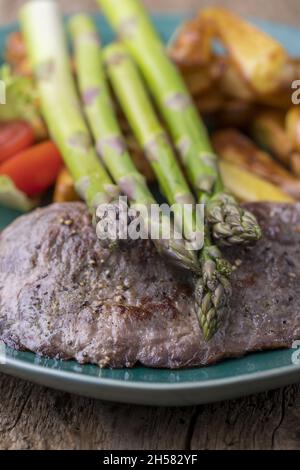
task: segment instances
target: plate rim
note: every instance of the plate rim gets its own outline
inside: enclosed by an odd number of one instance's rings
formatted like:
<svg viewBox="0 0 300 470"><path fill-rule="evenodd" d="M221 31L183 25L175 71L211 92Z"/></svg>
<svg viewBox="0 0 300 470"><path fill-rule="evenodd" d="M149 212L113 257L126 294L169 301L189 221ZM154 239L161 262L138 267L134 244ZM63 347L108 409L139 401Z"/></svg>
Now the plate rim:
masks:
<svg viewBox="0 0 300 470"><path fill-rule="evenodd" d="M135 391L165 392L176 391L182 391L186 392L190 391L221 390L226 387L235 386L245 386L248 384L261 383L282 378L295 377L298 375L300 381L300 365L292 364L262 371L241 373L235 376L212 379L194 380L190 381L182 380L178 383L158 382L154 381L148 382L129 379L128 380L89 375L84 372L79 373L62 370L54 369L46 365L39 365L11 357L6 357L6 364L0 364L0 372L12 375L11 371L21 371L28 374L28 380L30 380L30 373L34 374L38 374L41 378L46 377L66 381L70 383L79 383L87 385L91 385L100 388L111 388L120 390ZM192 12L185 10L172 13L168 12L152 12L153 18L166 19L176 19L188 17ZM290 25L276 21L272 21L257 17L252 17L248 18L253 21L257 20L263 23L283 28L300 33L300 26ZM15 21L8 24L0 25L0 32L7 35L10 31L18 29L19 22ZM104 17L99 13L89 12L93 16L99 18ZM36 356L37 354L29 352ZM148 368L153 370L156 368Z"/></svg>
<svg viewBox="0 0 300 470"><path fill-rule="evenodd" d="M5 364L0 364L0 371L5 372L5 368L10 366L18 370L38 373L53 377L62 377L71 381L88 383L92 385L99 385L116 386L133 389L144 390L155 390L159 391L168 389L173 390L190 390L212 388L221 388L225 386L235 385L239 384L244 385L248 383L288 376L295 373L299 373L300 380L300 365L292 364L288 366L277 367L271 370L260 371L241 374L230 378L226 378L188 381L180 381L180 383L154 382L137 381L93 376L88 374L64 371L45 366L34 364L14 358L8 357ZM155 368L148 368L154 371Z"/></svg>

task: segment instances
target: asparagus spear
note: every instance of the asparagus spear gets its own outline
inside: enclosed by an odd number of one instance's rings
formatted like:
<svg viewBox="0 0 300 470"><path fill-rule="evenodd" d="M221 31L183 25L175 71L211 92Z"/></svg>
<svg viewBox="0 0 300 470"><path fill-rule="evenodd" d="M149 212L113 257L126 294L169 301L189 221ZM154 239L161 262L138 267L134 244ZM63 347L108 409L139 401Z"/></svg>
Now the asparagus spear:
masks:
<svg viewBox="0 0 300 470"><path fill-rule="evenodd" d="M115 92L124 110L126 116L140 145L144 150L145 154L149 161L157 178L162 190L170 205L174 205L174 215L177 220L181 219L183 204L195 207L195 201L175 156L167 135L160 123L154 111L137 70L124 47L118 44L112 44L104 49L104 56L108 72L113 84ZM187 240L192 243L203 230L202 226L198 227L198 231L195 230L195 213L193 209L192 217L186 217L183 221L183 232Z"/></svg>
<svg viewBox="0 0 300 470"><path fill-rule="evenodd" d="M85 15L76 15L71 20L69 24L74 46L78 83L88 122L97 145L98 153L121 190L130 199L132 208L138 208L143 205L149 208L145 213L146 220L144 220L145 225L152 234L154 219L150 215L150 206L156 202L148 188L144 179L134 165L126 147L119 125L115 116L102 60L100 39L91 19ZM194 252L185 248L184 240L172 238L168 239L152 239L158 250L166 255L179 265L195 271L199 271L199 263ZM161 224L169 225L170 221L164 216L161 220ZM163 233L164 227L156 228Z"/></svg>
<svg viewBox="0 0 300 470"><path fill-rule="evenodd" d="M97 208L101 203L107 203L114 199L119 191L99 161L93 146L88 128L80 111L80 105L71 71L63 28L57 4L51 0L29 1L21 10L21 25L26 41L29 58L31 62L38 88L38 92L41 102L42 112L51 134L61 152L66 164L70 171L75 182L77 191L82 195L94 216Z"/></svg>
<svg viewBox="0 0 300 470"><path fill-rule="evenodd" d="M104 54L109 76L112 82L114 90L121 104L129 122L140 144L144 149L147 156L159 181L163 191L170 204L189 202L193 202L193 197L177 162L171 146L168 141L166 133L160 124L145 90L143 83L133 62L123 46L114 43L105 49ZM202 277L197 284L196 298L199 321L205 336L208 340L217 331L230 291L229 277L231 273L229 263L224 260L218 249L211 243L209 231L206 227L205 236L205 243L200 255ZM204 231L204 226L198 222L196 226L199 232ZM189 225L185 227L188 235L193 227Z"/></svg>
<svg viewBox="0 0 300 470"><path fill-rule="evenodd" d="M230 279L232 271L232 267L228 261L224 259L218 247L212 243L209 229L206 225L205 230L205 241L203 249L200 256L202 268L202 278L197 281L196 288L196 304L199 309L198 316L201 327L207 340L211 339L218 330L226 310L231 293L231 286Z"/></svg>
<svg viewBox="0 0 300 470"><path fill-rule="evenodd" d="M200 118L182 78L168 57L163 46L139 0L98 0L99 4L138 64L163 116L168 125L190 180L197 194L199 201L206 203L207 218L213 229L213 234L216 239L226 244L247 243L257 240L262 235L255 217L250 213L240 207L234 197L225 193L217 163L217 158L213 151L205 126Z"/></svg>

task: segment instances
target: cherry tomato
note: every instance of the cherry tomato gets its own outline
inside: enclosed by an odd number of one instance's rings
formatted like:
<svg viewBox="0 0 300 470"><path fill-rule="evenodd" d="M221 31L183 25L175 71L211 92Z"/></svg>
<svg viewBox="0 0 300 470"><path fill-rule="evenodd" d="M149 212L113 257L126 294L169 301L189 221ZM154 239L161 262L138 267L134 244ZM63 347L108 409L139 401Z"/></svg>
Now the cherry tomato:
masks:
<svg viewBox="0 0 300 470"><path fill-rule="evenodd" d="M24 150L0 165L0 176L8 176L14 183L16 187L31 197L38 195L54 184L62 166L62 159L60 153L54 143L50 141L45 142Z"/></svg>
<svg viewBox="0 0 300 470"><path fill-rule="evenodd" d="M0 163L3 162L19 152L34 144L35 140L34 132L31 126L25 122L17 121L12 123L8 123L0 127Z"/></svg>

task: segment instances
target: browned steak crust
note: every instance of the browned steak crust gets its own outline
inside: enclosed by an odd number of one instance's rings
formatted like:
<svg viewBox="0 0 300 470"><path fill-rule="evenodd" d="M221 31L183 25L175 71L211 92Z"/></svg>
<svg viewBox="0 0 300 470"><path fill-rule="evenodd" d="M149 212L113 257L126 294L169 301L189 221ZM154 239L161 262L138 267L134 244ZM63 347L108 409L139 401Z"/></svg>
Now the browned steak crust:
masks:
<svg viewBox="0 0 300 470"><path fill-rule="evenodd" d="M89 362L116 367L129 367L139 362L148 366L174 368L207 365L228 357L237 357L251 351L290 346L293 340L300 337L300 204L255 204L250 207L256 213L264 230L264 239L251 249L228 249L226 255L238 266L233 275L233 294L230 310L219 333L208 344L203 340L193 308L193 276L170 267L156 253L151 242L140 242L133 246L125 246L111 255L100 247L84 205L79 202L50 206L19 218L0 235L0 336L10 347L29 350L48 356L66 359L75 358L81 362Z"/></svg>

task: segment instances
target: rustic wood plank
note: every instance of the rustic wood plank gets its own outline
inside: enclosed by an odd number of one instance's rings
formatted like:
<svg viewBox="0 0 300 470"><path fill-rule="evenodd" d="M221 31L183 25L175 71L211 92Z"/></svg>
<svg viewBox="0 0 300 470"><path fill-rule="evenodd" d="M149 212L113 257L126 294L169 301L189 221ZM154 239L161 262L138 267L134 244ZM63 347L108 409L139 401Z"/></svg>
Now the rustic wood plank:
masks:
<svg viewBox="0 0 300 470"><path fill-rule="evenodd" d="M195 408L179 408L175 409L122 405L103 402L48 389L40 386L34 386L26 382L0 374L0 383L1 398L0 407L0 449L153 449L184 449L187 443L190 421L194 413Z"/></svg>
<svg viewBox="0 0 300 470"><path fill-rule="evenodd" d="M300 449L300 386L294 386L241 399L212 405L187 408L160 408L113 404L76 396L38 386L6 376L2 374L0 378L0 449L105 449L110 450L125 449L166 450L241 449Z"/></svg>
<svg viewBox="0 0 300 470"><path fill-rule="evenodd" d="M218 0L217 4L230 8L240 14L255 16L260 16L267 19L274 20L279 20L283 22L292 24L299 25L300 9L300 2L297 0L272 0L265 2L258 0L245 0L241 1L231 0ZM142 0L148 8L154 10L169 10L194 11L202 7L208 6L212 4L211 0ZM18 9L26 0L0 0L0 22L12 21L16 18ZM98 11L96 0L59 0L63 11L70 12L78 11L83 9L87 11Z"/></svg>
<svg viewBox="0 0 300 470"><path fill-rule="evenodd" d="M280 390L268 392L245 398L208 406L199 409L191 441L191 449L245 450L300 449L300 386L291 386Z"/></svg>

